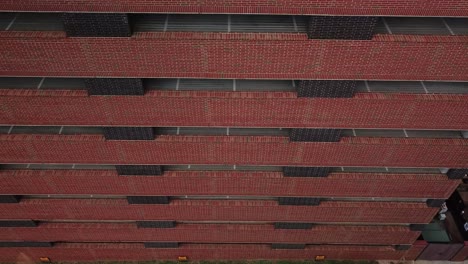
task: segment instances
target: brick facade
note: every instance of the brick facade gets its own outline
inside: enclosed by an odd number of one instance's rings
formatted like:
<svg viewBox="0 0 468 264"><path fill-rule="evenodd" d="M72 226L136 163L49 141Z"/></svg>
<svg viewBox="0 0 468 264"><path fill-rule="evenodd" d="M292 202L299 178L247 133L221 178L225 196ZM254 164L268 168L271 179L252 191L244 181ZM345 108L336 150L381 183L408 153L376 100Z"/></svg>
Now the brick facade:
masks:
<svg viewBox="0 0 468 264"><path fill-rule="evenodd" d="M0 174L0 181L5 184L0 185L0 193L9 194L25 193L30 194L69 194L138 195L166 195L171 196L194 195L209 195L272 196L286 196L290 195L318 197L379 197L438 198L448 198L459 184L458 180L448 180L445 175L429 174L343 173L331 173L327 178L284 178L281 172L248 172L226 171L222 172L190 171L166 171L163 176L119 176L116 171L68 170L47 170L43 171L31 170L2 170ZM237 181L231 181L233 177ZM47 184L51 182L55 184Z"/></svg>
<svg viewBox="0 0 468 264"><path fill-rule="evenodd" d="M224 200L220 201L212 200L175 200L167 204L129 204L127 199L24 199L20 204L0 204L0 210L6 213L0 215L0 219L28 219L43 220L47 219L78 220L162 220L189 221L269 221L273 222L282 221L315 222L323 223L334 222L385 223L389 224L396 223L426 223L432 219L438 208L428 208L425 203L405 202L341 202L329 201L321 202L319 206L311 206L279 205L277 201L263 200L258 201L252 200Z"/></svg>
<svg viewBox="0 0 468 264"><path fill-rule="evenodd" d="M190 260L223 260L230 259L234 260L257 259L275 259L294 260L313 259L318 255L324 255L331 259L348 259L352 260L371 259L402 259L409 251L398 251L390 246L342 246L336 245L314 246L307 246L305 250L272 250L270 245L183 245L176 249L152 249L144 248L143 244L130 244L126 243L112 244L101 243L89 244L84 244L58 243L52 248L0 248L0 260L5 261L16 261L21 252L31 258L38 259L43 256L48 256L52 259L57 259L71 261L95 261L96 259L107 260L131 260L177 259L180 256L190 256ZM411 260L411 258L405 258Z"/></svg>
<svg viewBox="0 0 468 264"><path fill-rule="evenodd" d="M113 77L145 77L222 78L285 79L343 79L426 80L468 80L468 36L430 36L380 35L370 41L342 40L308 40L306 34L258 33L187 33L183 32L161 33L139 33L130 38L65 38L63 33L46 33L2 32L0 46L5 58L0 63L0 75L21 76L49 76L88 77L92 76Z"/></svg>
<svg viewBox="0 0 468 264"><path fill-rule="evenodd" d="M345 128L395 128L418 129L445 129L462 130L468 127L468 118L463 114L468 107L468 95L383 94L358 94L353 98L334 99L320 98L296 98L295 93L267 92L237 92L181 91L154 91L143 97L136 96L88 97L84 91L74 91L0 90L0 102L6 114L0 116L0 123L14 125L66 125L89 126L191 126L241 127L274 127Z"/></svg>
<svg viewBox="0 0 468 264"><path fill-rule="evenodd" d="M182 0L174 1L170 0L158 1L136 0L14 0L7 0L2 3L2 10L45 11L51 11L118 12L140 12L145 13L149 12L162 13L221 13L284 14L313 15L317 14L332 15L381 15L414 16L466 16L468 12L468 3L458 0L446 0L442 1L434 0L360 0L356 1L340 0L331 1L323 0L282 0L278 1L260 0L247 1L237 0L225 0L221 2L217 0Z"/></svg>
<svg viewBox="0 0 468 264"><path fill-rule="evenodd" d="M464 139L372 138L342 138L340 142L290 142L288 137L246 136L159 136L156 140L144 141L105 141L102 136L82 135L0 135L0 163L34 163L99 164L156 164L160 165L177 164L185 165L190 164L209 164L266 165L324 166L331 167L335 166L404 167L468 167L468 162L466 158L468 154L468 140ZM70 152L70 148L76 151Z"/></svg>
<svg viewBox="0 0 468 264"><path fill-rule="evenodd" d="M8 228L2 231L2 240L48 241L91 242L114 241L121 241L136 242L149 241L199 243L296 243L315 244L320 243L327 244L332 243L381 245L386 244L412 244L420 234L420 232L410 231L407 227L389 226L316 226L308 230L274 229L273 225L213 224L179 224L174 228L153 228L137 229L136 224L88 223L49 223L41 225L37 228Z"/></svg>
<svg viewBox="0 0 468 264"><path fill-rule="evenodd" d="M468 94L430 94L423 84L429 81L468 81L468 36L384 34L374 34L378 21L384 16L441 17L468 17L468 2L457 0L334 0L224 0L161 0L4 0L0 7L1 12L60 12L64 31L10 31L10 27L25 15L11 14L12 19L0 33L0 77L6 87L0 87L0 237L0 262L36 262L43 256L54 262L176 260L180 255L192 260L310 260L321 254L328 259L367 260L416 260L428 246L420 234L458 186L468 167L468 138L423 138L342 136L351 129L398 129L415 130L468 130ZM170 14L204 14L309 15L301 18L299 30L295 17L290 17L297 33L231 33L230 28L224 33L166 31ZM296 90L238 92L233 80L233 91L179 91L179 82L191 79L221 79L288 80ZM179 127L244 128L292 128L280 136L247 136L225 135L179 135ZM371 92L356 92L358 81L421 81L426 94ZM168 13L163 32L142 32L132 24L134 13ZM49 77L84 78L84 88L40 89ZM61 126L59 134L11 133L14 126ZM6 79L2 77L39 77L41 81L35 90L7 87L12 80L22 83L23 79ZM146 78L178 78L175 90L154 89ZM368 167L387 168L387 173L349 173L343 167ZM101 127L82 134L62 134L63 126ZM189 167L192 165L220 165L231 170L210 171L213 167ZM452 260L465 260L468 254L465 245ZM248 171L241 165L272 166L260 171ZM447 173L422 173L420 169L447 168ZM177 136L158 133L165 127L177 128ZM30 164L56 165L44 170ZM28 164L27 169L11 169L18 164ZM73 165L62 171L61 164ZM166 165L190 165L185 168Z"/></svg>

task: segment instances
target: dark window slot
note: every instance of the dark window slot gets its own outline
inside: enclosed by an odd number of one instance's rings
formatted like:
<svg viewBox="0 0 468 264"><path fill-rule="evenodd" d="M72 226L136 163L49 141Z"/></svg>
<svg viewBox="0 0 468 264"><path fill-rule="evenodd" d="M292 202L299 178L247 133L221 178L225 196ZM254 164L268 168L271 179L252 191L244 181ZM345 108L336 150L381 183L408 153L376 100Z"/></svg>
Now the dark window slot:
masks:
<svg viewBox="0 0 468 264"><path fill-rule="evenodd" d="M7 27L4 27L4 30L15 31L64 31L64 26L62 22L61 17L59 13L14 13L13 16L9 13L5 14L0 12L0 20L5 20L11 17L11 19L8 23Z"/></svg>
<svg viewBox="0 0 468 264"><path fill-rule="evenodd" d="M290 80L257 80L235 79L162 79L149 78L143 80L143 88L147 91L211 91L242 92L297 92L300 81ZM399 93L422 94L468 94L468 82L458 82L406 81L356 81L355 93ZM20 77L0 77L0 89L31 89L54 90L86 90L84 78L42 78Z"/></svg>
<svg viewBox="0 0 468 264"><path fill-rule="evenodd" d="M443 18L435 17L385 17L384 21L381 20L382 23L386 23L392 34L404 34L427 35L452 35L444 23Z"/></svg>
<svg viewBox="0 0 468 264"><path fill-rule="evenodd" d="M238 15L216 14L130 14L130 19L134 32L241 32L251 33L306 33L308 26L309 16L265 15ZM468 35L468 18L415 17L381 17L373 33L382 34L448 35ZM18 13L0 13L0 28L4 30L19 31L65 31L61 13L34 13L20 12Z"/></svg>

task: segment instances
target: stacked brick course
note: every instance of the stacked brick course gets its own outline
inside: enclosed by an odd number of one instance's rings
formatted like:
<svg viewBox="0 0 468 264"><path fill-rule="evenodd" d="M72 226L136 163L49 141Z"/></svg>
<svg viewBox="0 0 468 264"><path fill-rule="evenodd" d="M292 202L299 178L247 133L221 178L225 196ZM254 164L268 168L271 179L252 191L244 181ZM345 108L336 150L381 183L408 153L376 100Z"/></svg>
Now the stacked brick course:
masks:
<svg viewBox="0 0 468 264"><path fill-rule="evenodd" d="M58 261L133 260L175 260L181 255L193 260L286 259L313 259L318 256L334 259L364 259L415 260L429 244L419 238L424 227L438 213L441 203L453 193L468 167L468 140L464 138L415 138L344 136L343 130L366 129L432 130L468 130L468 98L466 94L393 93L357 91L357 81L468 81L468 36L375 34L375 27L381 16L431 16L468 17L468 2L453 0L361 0L357 1L293 0L289 1L191 0L167 1L131 0L4 0L0 6L2 12L60 12L64 31L13 31L8 24L0 33L0 77L60 77L84 79L81 91L66 86L53 90L40 90L43 80L36 89L16 89L0 84L0 124L10 126L0 136L0 169L0 261L11 262L24 255L36 261L42 256ZM300 33L162 32L133 32L132 18L136 13L308 15L307 30ZM290 80L297 91L235 91L221 91L179 91L179 81L186 78L205 79L243 79ZM226 135L179 135L179 127L242 128L290 128L289 134L248 136ZM59 134L10 134L14 126L61 126ZM177 87L172 91L146 88L147 78L177 78ZM103 134L62 134L62 126L100 127ZM378 167L388 172L346 172L344 167ZM464 260L467 256L466 243L452 260ZM177 135L164 135L164 127L177 128ZM439 168L450 168L447 174L433 172ZM216 170L216 166L232 166L232 170ZM42 165L46 169L30 169L31 164ZM258 166L278 166L273 172ZM388 169L401 168L403 173L392 172ZM427 168L431 173L413 172ZM196 165L206 169L189 170Z"/></svg>
<svg viewBox="0 0 468 264"><path fill-rule="evenodd" d="M314 15L314 14L333 15L390 15L413 16L466 16L468 9L468 3L457 0L418 0L414 1L388 0L360 0L356 1L340 0L331 1L321 0L282 0L278 1L262 0L247 1L239 0L226 0L221 2L217 0L181 0L175 1L169 0L159 1L137 0L64 0L60 1L54 0L7 0L2 3L1 10L18 11L49 11L114 12L121 12L192 13L220 13L285 14Z"/></svg>

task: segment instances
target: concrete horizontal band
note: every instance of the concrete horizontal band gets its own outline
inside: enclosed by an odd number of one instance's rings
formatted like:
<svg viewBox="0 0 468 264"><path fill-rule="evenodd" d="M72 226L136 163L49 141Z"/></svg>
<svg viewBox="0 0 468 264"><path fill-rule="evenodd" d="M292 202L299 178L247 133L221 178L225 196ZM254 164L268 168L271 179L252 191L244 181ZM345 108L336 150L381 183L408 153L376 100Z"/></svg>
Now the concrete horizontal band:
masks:
<svg viewBox="0 0 468 264"><path fill-rule="evenodd" d="M163 126L271 127L348 128L384 128L427 129L445 129L462 130L468 128L468 119L461 115L468 107L468 95L395 95L373 94L351 98L336 99L318 98L294 98L294 93L259 92L255 93L203 92L158 92L139 97L135 96L101 97L94 96L88 97L84 94L77 96L70 96L58 91L40 91L0 90L0 103L5 111L0 117L0 124L23 125L71 125L94 126Z"/></svg>
<svg viewBox="0 0 468 264"><path fill-rule="evenodd" d="M82 38L48 37L47 32L28 33L18 32L0 33L0 45L4 58L0 63L0 76L14 76L121 77L210 78L267 79L290 79L401 80L468 80L468 36L454 37L450 36L442 37L425 36L421 37L411 35L375 37L369 41L339 40L310 40L300 34L268 34L248 33L249 42L242 39L231 39L230 33L213 33L209 34L186 32L170 34L162 33L138 35L130 38ZM206 39L207 36L215 39Z"/></svg>
<svg viewBox="0 0 468 264"><path fill-rule="evenodd" d="M27 219L40 220L53 219L86 220L162 220L187 221L273 221L317 222L380 223L411 223L416 224L429 222L439 208L429 208L425 203L403 202L343 202L325 201L316 206L298 206L278 205L277 201L249 200L174 200L167 204L129 204L126 199L28 199L24 198L20 204L0 204L0 209L3 213L0 219Z"/></svg>
<svg viewBox="0 0 468 264"><path fill-rule="evenodd" d="M2 10L9 11L45 11L54 12L58 11L65 12L132 12L155 13L212 13L271 14L301 14L317 15L321 14L328 15L383 15L390 16L394 15L403 16L468 16L468 5L465 1L449 0L444 1L430 0L419 0L415 1L407 0L369 0L349 1L343 0L331 2L326 0L305 0L281 1L255 0L251 1L225 0L221 2L214 0L202 0L158 1L136 0L46 0L39 1L30 0L4 0L2 4Z"/></svg>
<svg viewBox="0 0 468 264"><path fill-rule="evenodd" d="M340 142L290 142L287 137L249 136L159 136L156 140L150 141L105 141L102 136L70 135L0 135L0 163L54 163L77 164L158 164L162 165L179 164L243 165L292 166L317 166L338 167L342 166L379 167L437 167L464 168L468 167L468 139L386 138L342 138Z"/></svg>
<svg viewBox="0 0 468 264"><path fill-rule="evenodd" d="M409 250L396 251L392 246L339 246L335 245L319 246L307 246L302 250L273 250L270 245L249 245L243 244L221 245L223 244L213 245L182 244L176 249L156 249L144 248L143 243L136 244L116 243L109 244L101 243L56 243L53 248L0 248L0 261L8 262L12 262L16 261L19 254L24 254L34 259L46 256L55 261L78 261L113 260L118 259L122 261L127 260L133 261L138 260L176 260L180 256L186 256L191 260L224 260L228 259L232 260L259 259L284 259L288 260L295 259L301 260L306 259L313 259L318 255L324 255L329 259L350 259L354 260L369 259L400 259L403 257L408 260L414 260L425 247L416 245Z"/></svg>
<svg viewBox="0 0 468 264"><path fill-rule="evenodd" d="M150 228L138 229L136 224L81 223L42 223L36 228L2 228L2 241L55 241L78 242L109 242L113 241L144 242L158 241L163 242L198 243L291 243L314 244L320 243L345 244L368 244L379 245L412 244L420 234L420 232L412 231L407 227L389 226L316 226L311 229L304 230L274 229L274 225L210 224L179 224L174 228Z"/></svg>
<svg viewBox="0 0 468 264"><path fill-rule="evenodd" d="M220 172L206 171L197 172L181 171L166 171L163 176L152 177L144 176L119 176L116 171L68 170L2 170L0 174L0 193L6 194L55 195L85 195L89 194L112 195L148 195L171 196L198 195L263 196L286 196L291 193L305 197L365 197L448 198L458 185L458 181L448 179L446 175L438 174L339 173L333 173L325 178L284 178L282 172L246 172L224 171Z"/></svg>

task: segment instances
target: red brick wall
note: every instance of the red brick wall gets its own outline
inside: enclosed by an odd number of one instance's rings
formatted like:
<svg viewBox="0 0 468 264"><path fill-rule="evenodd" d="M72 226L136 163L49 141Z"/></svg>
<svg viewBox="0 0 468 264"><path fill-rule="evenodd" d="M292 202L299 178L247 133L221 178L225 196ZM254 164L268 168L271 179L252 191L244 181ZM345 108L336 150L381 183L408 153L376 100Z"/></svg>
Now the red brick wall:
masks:
<svg viewBox="0 0 468 264"><path fill-rule="evenodd" d="M90 171L86 170L70 171L66 170L46 171L35 170L27 171L0 170L0 193L5 194L75 194L130 195L165 195L169 196L192 195L235 195L258 196L286 196L290 195L318 197L397 197L420 198L448 198L459 184L458 180L448 180L445 175L427 174L396 174L356 173L333 173L325 178L283 178L282 172L196 172L168 171L162 176L118 176L115 171Z"/></svg>
<svg viewBox="0 0 468 264"><path fill-rule="evenodd" d="M247 13L286 14L315 14L356 15L395 15L418 16L468 16L468 3L462 0L446 0L442 1L434 0L360 0L356 1L340 0L331 1L325 0L281 0L277 1L261 0L244 1L240 0L181 0L175 1L167 0L163 1L133 0L10 0L3 0L1 10L46 11L81 11L114 12L144 12L195 13Z"/></svg>
<svg viewBox="0 0 468 264"><path fill-rule="evenodd" d="M398 251L389 246L379 246L375 247L365 246L340 246L336 245L320 246L309 246L304 250L272 250L269 245L183 245L177 249L145 249L142 244L126 244L122 243L118 244L73 244L61 243L52 248L0 248L0 261L6 261L13 262L19 259L30 259L34 261L38 261L39 257L49 256L52 261L96 261L96 259L103 260L129 260L133 261L138 260L152 260L156 259L161 260L167 259L176 260L178 256L186 256L192 260L227 260L276 259L284 259L288 260L295 259L301 260L308 259L313 259L318 255L324 255L329 259L360 259L397 260L404 256L407 251Z"/></svg>
<svg viewBox="0 0 468 264"><path fill-rule="evenodd" d="M418 257L424 250L427 246L428 244L426 241L422 240L418 240L414 242L412 247L407 252L404 258L406 259L404 260L416 260Z"/></svg>
<svg viewBox="0 0 468 264"><path fill-rule="evenodd" d="M177 228L137 228L135 224L120 224L98 223L83 224L77 223L42 223L36 228L2 228L2 241L55 241L78 242L106 242L117 241L138 242L169 241L191 243L300 243L312 244L321 243L392 245L397 244L412 244L421 232L410 231L408 227L390 226L317 226L307 230L298 230L274 229L273 225L212 224L177 224Z"/></svg>
<svg viewBox="0 0 468 264"><path fill-rule="evenodd" d="M160 205L156 204L144 205L128 204L126 199L25 199L18 204L0 204L1 219L35 219L39 220L56 219L87 220L165 220L188 221L268 221L343 222L392 223L428 223L437 212L439 208L428 208L425 203L395 202L346 202L324 201L318 206L279 206L277 201L263 200L259 201L249 200L174 200L168 205Z"/></svg>
<svg viewBox="0 0 468 264"><path fill-rule="evenodd" d="M468 95L460 95L364 94L357 94L353 99L297 98L295 93L285 92L211 92L150 91L144 96L95 96L87 97L85 91L48 91L26 90L8 90L0 89L0 104L4 113L0 118L0 124L23 125L71 125L94 126L185 126L278 127L374 128L439 129L466 129L468 125Z"/></svg>
<svg viewBox="0 0 468 264"><path fill-rule="evenodd" d="M468 241L465 241L464 246L451 260L452 261L466 261L468 257Z"/></svg>
<svg viewBox="0 0 468 264"><path fill-rule="evenodd" d="M0 46L3 56L0 62L0 75L19 76L102 76L129 77L242 78L287 79L378 79L401 80L468 80L468 36L401 36L387 35L378 36L371 41L327 40L308 40L305 34L254 34L208 33L155 33L139 34L131 38L64 38L62 33L24 32L1 32L0 37Z"/></svg>
<svg viewBox="0 0 468 264"><path fill-rule="evenodd" d="M105 164L207 164L266 165L330 166L417 167L468 167L468 139L368 138L342 138L340 142L289 142L289 137L249 136L159 136L156 140L146 141L105 141L102 136L85 135L81 136L69 135L0 135L0 163L30 163Z"/></svg>

